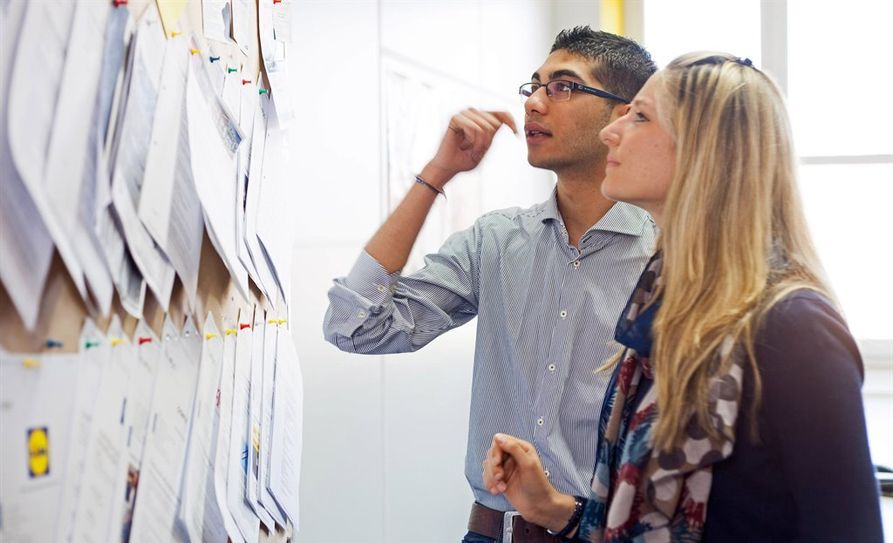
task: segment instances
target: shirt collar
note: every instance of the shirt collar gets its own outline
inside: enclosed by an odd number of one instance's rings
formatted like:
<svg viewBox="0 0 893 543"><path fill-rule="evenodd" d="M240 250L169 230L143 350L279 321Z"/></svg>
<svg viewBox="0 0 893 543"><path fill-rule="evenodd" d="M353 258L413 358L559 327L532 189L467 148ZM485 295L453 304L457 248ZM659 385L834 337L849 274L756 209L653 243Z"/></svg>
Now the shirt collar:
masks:
<svg viewBox="0 0 893 543"><path fill-rule="evenodd" d="M587 231L604 231L637 236L643 235L643 225L647 222L653 222L652 218L641 208L622 202L616 202L600 220ZM557 184L549 199L542 203L542 221L555 220L563 224L563 220L560 214L557 204Z"/></svg>

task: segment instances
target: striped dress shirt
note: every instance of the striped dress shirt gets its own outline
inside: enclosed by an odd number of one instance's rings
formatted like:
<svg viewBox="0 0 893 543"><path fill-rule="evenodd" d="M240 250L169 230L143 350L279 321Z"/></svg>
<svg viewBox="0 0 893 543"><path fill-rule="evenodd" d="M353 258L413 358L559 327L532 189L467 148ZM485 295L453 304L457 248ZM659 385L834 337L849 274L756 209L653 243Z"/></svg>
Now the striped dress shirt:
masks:
<svg viewBox="0 0 893 543"><path fill-rule="evenodd" d="M325 338L343 351L382 354L416 351L441 334L478 316L468 441L465 472L477 501L491 508L506 511L512 509L503 496L491 496L482 483L481 464L494 434L503 431L534 443L549 478L559 492L587 496L594 466L599 416L609 374L595 371L618 347L612 339L616 321L653 249L656 232L653 220L640 208L617 202L582 238L578 249L571 245L553 193L550 199L528 209L515 208L491 212L480 217L471 228L450 236L438 253L426 256L424 268L410 275L389 274L367 252L362 252L347 277L336 279L329 293L330 304L324 321Z"/></svg>

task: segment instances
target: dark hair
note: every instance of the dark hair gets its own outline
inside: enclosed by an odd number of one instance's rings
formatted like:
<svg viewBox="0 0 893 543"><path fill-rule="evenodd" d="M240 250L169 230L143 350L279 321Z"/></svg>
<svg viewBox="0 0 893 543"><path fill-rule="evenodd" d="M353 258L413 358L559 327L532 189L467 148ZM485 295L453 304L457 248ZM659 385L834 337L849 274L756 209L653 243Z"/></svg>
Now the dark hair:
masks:
<svg viewBox="0 0 893 543"><path fill-rule="evenodd" d="M636 95L646 81L657 69L656 65L649 54L641 45L630 39L603 31L594 31L587 25L564 30L559 33L550 51L566 50L594 62L592 74L608 91L630 100Z"/></svg>

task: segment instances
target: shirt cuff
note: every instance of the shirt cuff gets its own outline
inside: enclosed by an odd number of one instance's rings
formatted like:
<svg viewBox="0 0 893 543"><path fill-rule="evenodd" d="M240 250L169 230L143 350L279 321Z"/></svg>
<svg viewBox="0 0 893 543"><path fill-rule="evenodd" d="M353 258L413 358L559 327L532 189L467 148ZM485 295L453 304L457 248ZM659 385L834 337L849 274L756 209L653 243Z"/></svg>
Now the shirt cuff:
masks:
<svg viewBox="0 0 893 543"><path fill-rule="evenodd" d="M382 265L364 250L360 254L350 272L344 279L344 286L369 301L374 305L381 305L393 296L396 284L399 278L399 272L389 273L384 269Z"/></svg>

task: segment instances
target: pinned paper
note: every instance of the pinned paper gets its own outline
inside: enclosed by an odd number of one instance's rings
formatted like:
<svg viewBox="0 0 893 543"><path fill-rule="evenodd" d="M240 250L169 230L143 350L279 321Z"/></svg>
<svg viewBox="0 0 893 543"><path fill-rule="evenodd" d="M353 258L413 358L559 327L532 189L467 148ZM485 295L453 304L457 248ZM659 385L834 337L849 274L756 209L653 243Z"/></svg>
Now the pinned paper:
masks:
<svg viewBox="0 0 893 543"><path fill-rule="evenodd" d="M170 37L174 37L174 29L178 27L178 22L187 4L188 0L156 0L156 2L165 33Z"/></svg>

